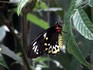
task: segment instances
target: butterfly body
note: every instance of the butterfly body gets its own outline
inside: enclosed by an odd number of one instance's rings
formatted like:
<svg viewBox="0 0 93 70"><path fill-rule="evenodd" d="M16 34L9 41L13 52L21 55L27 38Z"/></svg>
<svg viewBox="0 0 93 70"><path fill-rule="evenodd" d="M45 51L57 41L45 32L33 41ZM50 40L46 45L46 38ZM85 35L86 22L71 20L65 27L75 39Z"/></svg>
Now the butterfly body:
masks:
<svg viewBox="0 0 93 70"><path fill-rule="evenodd" d="M57 22L55 25L47 29L40 34L39 35L28 47L27 50L27 56L30 58L35 58L39 56L49 54L50 55L54 55L58 53L59 51L60 53L60 48L62 48L62 35L61 34L62 28Z"/></svg>

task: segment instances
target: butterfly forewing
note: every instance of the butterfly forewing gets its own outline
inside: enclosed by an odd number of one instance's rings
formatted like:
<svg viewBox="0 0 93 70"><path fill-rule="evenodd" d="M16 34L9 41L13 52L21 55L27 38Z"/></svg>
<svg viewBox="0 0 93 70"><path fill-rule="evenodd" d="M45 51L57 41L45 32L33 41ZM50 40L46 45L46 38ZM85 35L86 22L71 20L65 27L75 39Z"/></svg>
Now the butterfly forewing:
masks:
<svg viewBox="0 0 93 70"><path fill-rule="evenodd" d="M62 37L60 27L62 30L61 26L60 26L57 24L44 31L30 44L27 50L27 55L29 58L33 58L46 54L52 54L53 55L59 52L62 44Z"/></svg>
<svg viewBox="0 0 93 70"><path fill-rule="evenodd" d="M33 58L37 57L38 56L43 55L44 51L43 50L45 49L44 45L45 41L43 37L43 34L40 34L29 46L27 49L27 53L28 57Z"/></svg>

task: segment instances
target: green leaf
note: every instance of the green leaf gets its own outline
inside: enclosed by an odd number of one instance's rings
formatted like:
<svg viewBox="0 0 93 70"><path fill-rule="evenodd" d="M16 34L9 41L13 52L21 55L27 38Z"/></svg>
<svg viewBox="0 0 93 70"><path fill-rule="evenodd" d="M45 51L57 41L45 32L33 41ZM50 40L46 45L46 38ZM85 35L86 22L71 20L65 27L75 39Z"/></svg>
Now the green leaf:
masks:
<svg viewBox="0 0 93 70"><path fill-rule="evenodd" d="M90 54L90 61L93 66L93 47ZM92 68L93 70L93 67Z"/></svg>
<svg viewBox="0 0 93 70"><path fill-rule="evenodd" d="M53 63L56 64L57 67L62 68L63 68L63 67L60 62L56 60L52 60Z"/></svg>
<svg viewBox="0 0 93 70"><path fill-rule="evenodd" d="M93 7L93 0L88 0L88 3L90 7Z"/></svg>
<svg viewBox="0 0 93 70"><path fill-rule="evenodd" d="M77 45L73 35L71 31L70 31L66 38L67 38L67 42L66 40L67 46L67 50L70 54L74 55L79 62L84 65L88 67L89 69L90 67L90 65L85 59ZM66 29L71 30L71 26L69 24L67 25L66 24ZM68 28L68 25L70 26ZM68 32L67 31L67 33L68 33ZM70 32L71 32L71 33L70 34Z"/></svg>
<svg viewBox="0 0 93 70"><path fill-rule="evenodd" d="M69 34L63 34L63 36L66 41L67 46L67 50L70 54L74 55L79 62L84 65L88 67L89 68L90 68L90 64L86 61L79 48L80 47L78 47L73 35L72 30L72 25L70 21L71 21L70 16L71 18L72 13L74 10L73 6L71 6L70 10L66 13L64 23L65 21L64 27L64 31L65 31Z"/></svg>
<svg viewBox="0 0 93 70"><path fill-rule="evenodd" d="M45 57L40 57L36 58L32 61L38 62L42 62L52 60L51 58Z"/></svg>
<svg viewBox="0 0 93 70"><path fill-rule="evenodd" d="M22 65L23 65L23 61L21 57L18 56L12 51L2 44L0 46L1 51L0 49L0 53L1 53L8 56L13 59L20 63Z"/></svg>
<svg viewBox="0 0 93 70"><path fill-rule="evenodd" d="M55 64L57 65L55 66L62 68L62 67L59 61L52 59L48 57L40 57L36 58L32 61L37 62L41 64L46 67L48 67L45 63L45 61L51 61Z"/></svg>
<svg viewBox="0 0 93 70"><path fill-rule="evenodd" d="M72 17L73 19L73 23L78 32L86 38L90 40L93 40L93 25L89 19L87 15L84 11L83 9L79 8L80 9L76 9L75 12Z"/></svg>
<svg viewBox="0 0 93 70"><path fill-rule="evenodd" d="M45 3L45 2L40 1L40 3L39 4L42 9L47 9L48 7Z"/></svg>
<svg viewBox="0 0 93 70"><path fill-rule="evenodd" d="M38 0L37 0L35 8L39 8L40 10L40 8L45 9L49 7L45 4L45 2Z"/></svg>
<svg viewBox="0 0 93 70"><path fill-rule="evenodd" d="M68 41L67 46L68 44L67 49L68 50L69 50L71 54L73 54L80 62L81 63L89 68L90 68L90 65L85 59L77 45L73 35L70 35Z"/></svg>
<svg viewBox="0 0 93 70"><path fill-rule="evenodd" d="M90 57L91 48L93 47L92 44L93 46L93 41L87 39L82 36L83 35L78 34L78 36L75 36L76 41L79 47L82 52L83 55L86 59L89 55Z"/></svg>
<svg viewBox="0 0 93 70"><path fill-rule="evenodd" d="M49 26L49 24L45 21L39 18L33 14L29 13L27 15L27 20L34 23L35 24L39 26L44 29L47 29Z"/></svg>
<svg viewBox="0 0 93 70"><path fill-rule="evenodd" d="M37 61L40 65L41 63L44 68L48 68L48 67L45 62L46 61L47 61L51 60L52 62L52 59L48 57L39 57L32 60L37 63Z"/></svg>
<svg viewBox="0 0 93 70"><path fill-rule="evenodd" d="M2 56L0 52L0 65L4 66L5 68L9 69L4 60L3 56Z"/></svg>
<svg viewBox="0 0 93 70"><path fill-rule="evenodd" d="M76 7L80 6L81 4L82 6L83 0L76 0L76 4L75 2Z"/></svg>
<svg viewBox="0 0 93 70"><path fill-rule="evenodd" d="M48 7L45 2L38 0L37 0L36 4L33 10L34 11L41 10L48 9Z"/></svg>
<svg viewBox="0 0 93 70"><path fill-rule="evenodd" d="M26 4L28 1L29 0L20 0L20 1L17 8L17 14L19 15L20 14L22 9Z"/></svg>

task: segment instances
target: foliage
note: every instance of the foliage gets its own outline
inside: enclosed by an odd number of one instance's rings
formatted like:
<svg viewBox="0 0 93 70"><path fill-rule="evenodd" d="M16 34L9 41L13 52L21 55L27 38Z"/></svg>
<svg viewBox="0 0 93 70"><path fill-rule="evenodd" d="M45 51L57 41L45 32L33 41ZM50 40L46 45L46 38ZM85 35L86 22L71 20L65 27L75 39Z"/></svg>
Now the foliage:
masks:
<svg viewBox="0 0 93 70"><path fill-rule="evenodd" d="M17 8L17 14L19 15L20 14L22 9L26 4L28 1L29 0L20 0L20 1Z"/></svg>
<svg viewBox="0 0 93 70"><path fill-rule="evenodd" d="M45 21L44 21L36 16L30 13L28 13L27 16L27 20L34 23L44 29L47 29L49 26L47 22ZM33 19L30 19L31 18ZM35 19L35 20L34 21L34 19ZM40 25L41 24L43 25Z"/></svg>
<svg viewBox="0 0 93 70"><path fill-rule="evenodd" d="M15 13L12 8L7 10L11 10L10 12L6 11L9 13L13 13L9 15L8 20L4 17L6 17L3 11L0 12L0 23L2 23L8 27L8 32L12 33L13 36L15 40L16 48L17 51L11 50L9 49L11 48L6 46L2 43L4 38L7 33L2 27L4 26L1 26L0 29L0 64L8 69L11 67L8 65L7 65L5 57L4 59L4 55L5 55L13 59L14 61L12 64L14 63L15 65L15 62L23 66L24 64L24 62L29 70L30 68L34 70L38 68L38 65L40 69L47 69L51 70L51 69L55 70L62 69L62 68L66 70L92 70L93 60L93 50L92 46L93 34L93 25L91 20L93 20L92 10L93 10L91 7L93 7L93 0L57 0L54 1L54 0L49 1L49 3L47 6L48 1L47 0L43 1L39 0L35 1L34 0L32 1L24 0L20 0L20 1L17 5L16 10L19 17L23 17L25 16L26 21L28 21L32 24L34 24L38 26L43 29L45 29L49 28L49 25L47 21L44 21L46 20L41 18L46 17L44 13L47 13L48 11L48 14L52 12L53 13L54 11L57 17L58 14L64 21L63 27L63 31L67 33L62 33L63 37L63 40L66 47L66 51L65 53L61 52L56 56L45 57L41 57L34 59L32 59L32 63L34 64L30 64L28 63L28 59L26 56L25 49L23 48L24 44L22 40L20 40L20 33L23 33L21 32L15 33L15 29L16 30L14 26L11 26L11 22L14 23L14 22L9 19L14 15L11 15ZM23 13L24 12L23 8L27 7L28 6L32 9L29 12L27 8L26 10L27 10L26 14ZM50 8L54 7L60 7L63 9L59 11L58 8L55 12L53 8L51 11L49 8ZM86 9L92 9L87 11L91 13L89 14L87 13ZM26 23L25 25L23 24L25 23L21 24L21 26L24 25L26 28L27 23L25 22ZM26 36L27 34L25 33L21 36ZM49 66L47 63L47 62L53 65ZM31 1L31 5L26 5L29 3L30 3ZM21 53L21 55L17 55L17 53ZM55 21L54 18L53 20L49 20L51 21ZM28 29L23 29L23 31L27 30ZM21 14L21 10L22 12L23 14ZM21 19L23 21L25 20L23 18L23 20ZM4 14L4 16L1 15ZM6 19L7 21L7 22L5 21ZM5 6L4 8L6 9ZM53 17L52 15L51 17ZM16 23L15 25L17 25ZM35 63L35 67L34 65ZM50 24L51 26L51 23ZM22 56L24 57L21 57Z"/></svg>
<svg viewBox="0 0 93 70"><path fill-rule="evenodd" d="M79 8L77 9L76 9L74 14L73 15L73 23L75 27L81 35L85 36L83 37L90 39L88 40L93 40L93 25L87 16L83 9Z"/></svg>

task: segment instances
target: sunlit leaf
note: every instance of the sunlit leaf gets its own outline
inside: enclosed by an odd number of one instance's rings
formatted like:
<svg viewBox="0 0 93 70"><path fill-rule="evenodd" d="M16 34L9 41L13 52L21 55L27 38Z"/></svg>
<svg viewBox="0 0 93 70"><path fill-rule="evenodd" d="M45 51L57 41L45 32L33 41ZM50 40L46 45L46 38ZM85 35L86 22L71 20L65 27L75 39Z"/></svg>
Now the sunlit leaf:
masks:
<svg viewBox="0 0 93 70"><path fill-rule="evenodd" d="M88 3L90 7L93 7L93 0L88 0Z"/></svg>
<svg viewBox="0 0 93 70"><path fill-rule="evenodd" d="M73 23L78 32L86 38L90 40L93 40L93 25L86 14L83 9L79 8L80 9L76 9L75 14L74 12L72 19L73 17Z"/></svg>
<svg viewBox="0 0 93 70"><path fill-rule="evenodd" d="M80 6L83 2L83 0L76 0L76 4L75 2L76 7Z"/></svg>
<svg viewBox="0 0 93 70"><path fill-rule="evenodd" d="M0 51L1 53L8 56L9 57L10 57L18 62L22 65L23 65L23 61L21 57L18 56L12 51L2 44L0 46L1 51L0 49Z"/></svg>
<svg viewBox="0 0 93 70"><path fill-rule="evenodd" d="M42 9L45 9L49 7L45 4L45 2L40 1L40 3L39 4Z"/></svg>
<svg viewBox="0 0 93 70"><path fill-rule="evenodd" d="M37 11L39 9L47 9L48 7L45 3L45 2L38 0L37 1L35 7L34 6L34 11Z"/></svg>
<svg viewBox="0 0 93 70"><path fill-rule="evenodd" d="M79 48L76 42L72 32L72 25L70 21L71 21L70 17L71 17L74 10L73 5L71 3L71 7L70 11L67 12L65 16L65 20L64 23L65 21L64 27L64 31L65 31L69 34L63 34L64 38L66 41L67 47L67 51L74 56L75 56L76 59L82 64L88 67L89 68L90 68L90 64L86 61Z"/></svg>
<svg viewBox="0 0 93 70"><path fill-rule="evenodd" d="M82 54L82 53L78 47L76 42L72 33L69 33L72 31L70 31L66 38L68 39L66 41L67 45L67 49L69 53L76 57L77 60L82 64L90 68L90 64L87 62ZM67 31L71 30L71 28L70 24L67 25L66 23L66 26L65 26L67 30ZM69 26L69 27L68 28L68 26Z"/></svg>
<svg viewBox="0 0 93 70"><path fill-rule="evenodd" d="M34 7L33 11L43 11L44 9L48 9L48 6L43 2L38 0L36 3L35 7Z"/></svg>
<svg viewBox="0 0 93 70"><path fill-rule="evenodd" d="M34 23L35 24L39 26L44 29L47 29L49 26L49 24L45 21L39 18L33 14L29 13L27 15L27 20Z"/></svg>
<svg viewBox="0 0 93 70"><path fill-rule="evenodd" d="M22 9L26 4L28 1L29 0L20 0L20 1L17 8L17 14L19 15L20 14Z"/></svg>
<svg viewBox="0 0 93 70"><path fill-rule="evenodd" d="M38 62L42 62L52 60L51 58L45 57L40 57L36 58L32 61Z"/></svg>

